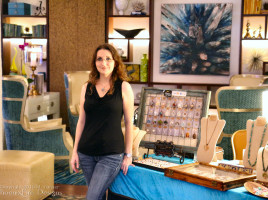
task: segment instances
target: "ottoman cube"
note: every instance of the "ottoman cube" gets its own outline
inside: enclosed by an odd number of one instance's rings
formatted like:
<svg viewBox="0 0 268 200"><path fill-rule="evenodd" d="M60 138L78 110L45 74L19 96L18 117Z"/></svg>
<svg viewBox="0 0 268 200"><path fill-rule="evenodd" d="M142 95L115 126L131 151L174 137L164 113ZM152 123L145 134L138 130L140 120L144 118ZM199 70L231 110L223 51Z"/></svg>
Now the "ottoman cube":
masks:
<svg viewBox="0 0 268 200"><path fill-rule="evenodd" d="M53 193L54 189L54 154L46 152L30 151L5 150L0 152L0 199L11 200L39 200L43 199Z"/></svg>

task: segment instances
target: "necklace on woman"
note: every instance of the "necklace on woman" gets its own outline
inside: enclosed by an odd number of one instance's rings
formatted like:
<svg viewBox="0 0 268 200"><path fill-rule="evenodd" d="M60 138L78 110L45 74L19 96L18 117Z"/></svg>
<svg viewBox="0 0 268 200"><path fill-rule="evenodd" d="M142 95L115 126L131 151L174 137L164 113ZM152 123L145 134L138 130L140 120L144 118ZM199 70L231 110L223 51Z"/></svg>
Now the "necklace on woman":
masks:
<svg viewBox="0 0 268 200"><path fill-rule="evenodd" d="M102 89L101 87L101 91L104 93L107 91L104 86Z"/></svg>
<svg viewBox="0 0 268 200"><path fill-rule="evenodd" d="M255 119L252 124L250 138L249 144L248 155L248 162L251 167L254 167L256 165L257 161L257 156L255 162L252 164L250 161L251 145L252 138L254 126ZM261 147L263 143L263 141L265 134L267 126L267 124L265 124L265 125L262 135L260 146Z"/></svg>
<svg viewBox="0 0 268 200"><path fill-rule="evenodd" d="M262 153L262 163L263 171L264 171L262 175L263 177L263 178L267 179L268 178L268 174L266 173L268 169L268 164L265 168L264 159L264 154L265 148L264 146Z"/></svg>
<svg viewBox="0 0 268 200"><path fill-rule="evenodd" d="M102 86L101 87L101 92L106 93L108 91L109 85L104 86L106 85ZM107 89L106 90L106 88L107 88Z"/></svg>
<svg viewBox="0 0 268 200"><path fill-rule="evenodd" d="M206 144L204 146L205 151L207 151L209 148L209 144L215 132L216 128L218 124L218 119L217 122L212 133L211 134L210 139L209 137L209 141L207 141L208 135L208 123L209 119L207 119L206 132Z"/></svg>

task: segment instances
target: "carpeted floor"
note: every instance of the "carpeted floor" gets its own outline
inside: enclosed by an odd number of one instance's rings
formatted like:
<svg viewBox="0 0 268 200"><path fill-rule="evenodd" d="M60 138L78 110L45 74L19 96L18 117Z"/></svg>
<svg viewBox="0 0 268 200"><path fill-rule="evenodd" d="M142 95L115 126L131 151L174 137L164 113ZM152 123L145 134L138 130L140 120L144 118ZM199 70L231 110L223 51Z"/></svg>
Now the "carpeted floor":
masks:
<svg viewBox="0 0 268 200"><path fill-rule="evenodd" d="M55 160L55 166L54 183L57 184L79 185L86 185L86 182L83 174L81 170L77 173L70 173L69 170L69 165L68 160ZM48 197L44 200L85 200L85 195L81 195L73 196L75 195L57 194L53 194Z"/></svg>
<svg viewBox="0 0 268 200"><path fill-rule="evenodd" d="M55 162L55 166L54 183L57 184L63 184L80 185L86 185L86 182L83 174L81 170L77 173L74 173L70 174L68 160L56 160Z"/></svg>

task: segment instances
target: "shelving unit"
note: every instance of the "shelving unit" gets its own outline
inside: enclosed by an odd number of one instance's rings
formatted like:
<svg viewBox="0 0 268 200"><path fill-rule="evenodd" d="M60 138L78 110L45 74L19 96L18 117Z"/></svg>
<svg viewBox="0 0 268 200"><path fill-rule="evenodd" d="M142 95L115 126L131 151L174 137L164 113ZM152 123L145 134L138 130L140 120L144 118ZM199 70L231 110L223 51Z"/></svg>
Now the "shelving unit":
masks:
<svg viewBox="0 0 268 200"><path fill-rule="evenodd" d="M21 68L22 56L24 52L19 48L19 45L24 45L22 44L27 43L33 46L39 46L42 50L42 61L37 66L36 74L39 72L45 74L45 90L49 91L49 74L48 76L49 68L49 13L47 8L49 7L49 0L42 0L42 9L40 14L40 10L35 9L40 7L40 0L17 0L16 3L26 3L31 5L31 11L30 15L9 15L8 7L8 3L16 1L10 0L3 0L2 3L1 22L2 22L1 26L3 27L7 25L8 28L11 24L15 24L21 27L21 31L22 35L19 33L14 33L13 29L2 28L1 40L2 46L2 67L3 75L8 75L10 72L10 67L14 59L16 65L18 69L18 73L21 74ZM29 67L27 64L25 70L27 75L32 73ZM37 26L34 29L33 26Z"/></svg>
<svg viewBox="0 0 268 200"><path fill-rule="evenodd" d="M242 36L241 34L240 49L240 68L239 73L242 74L263 74L265 73L263 69L262 70L263 64L261 61L259 64L259 70L250 70L250 64L254 58L259 57L263 61L267 63L268 61L268 14L245 14L245 10L244 6L246 2L246 0L242 0L241 26L241 30ZM247 23L249 26L249 32L251 36L251 38L245 38L245 36L247 32ZM262 38L258 38L259 33L261 34ZM260 29L260 25L261 27L261 32Z"/></svg>
<svg viewBox="0 0 268 200"><path fill-rule="evenodd" d="M139 64L143 54L147 54L149 59L148 60L148 70L147 74L149 75L150 73L152 54L152 42L151 44L152 36L152 13L153 1L151 0L144 1L145 5L145 15L131 15L132 8L131 7L131 1L129 1L129 5L123 15L119 15L119 12L115 5L115 0L106 0L106 31L105 40L109 43L114 45L119 51L123 51L122 57L125 64ZM123 29L127 30L140 29L144 29L138 35L133 38L126 38L117 32L115 29ZM130 83L137 84L148 84L150 81L150 76L148 76L148 82L140 82L136 81Z"/></svg>
<svg viewBox="0 0 268 200"><path fill-rule="evenodd" d="M212 91L213 95L218 88L227 84L210 84L204 83L205 84L196 83L175 83L168 80L165 82L157 82L153 80L153 47L154 13L154 1L152 0L143 1L145 4L146 10L145 8L146 15L139 15L135 16L131 15L132 8L131 5L134 1L130 0L128 7L124 13L124 15L119 15L118 10L115 5L115 0L106 0L106 29L105 41L109 43L113 43L117 40L121 41L125 41L125 45L124 54L128 59L123 60L125 64L140 64L140 60L144 52L148 55L148 78L147 82L141 82L137 81L133 82L130 81L135 95L135 103L137 96L141 92L142 87L154 87L172 89L208 90ZM126 29L127 30L134 29L143 28L146 30L141 32L137 37L133 38L125 38L116 32L114 28ZM142 47L136 44L136 43L140 42L144 46ZM215 105L214 98L212 98L212 104Z"/></svg>

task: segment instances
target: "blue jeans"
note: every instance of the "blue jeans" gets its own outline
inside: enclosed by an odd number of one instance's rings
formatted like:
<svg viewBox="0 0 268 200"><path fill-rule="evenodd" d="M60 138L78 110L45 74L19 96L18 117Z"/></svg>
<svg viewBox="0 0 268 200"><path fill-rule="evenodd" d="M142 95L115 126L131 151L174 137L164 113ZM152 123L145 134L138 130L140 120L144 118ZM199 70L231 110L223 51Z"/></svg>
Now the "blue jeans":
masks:
<svg viewBox="0 0 268 200"><path fill-rule="evenodd" d="M86 199L89 200L101 200L106 197L104 196L106 191L118 174L120 170L123 159L123 152L122 154L118 154L102 156L89 156L78 152L79 160L83 173L86 179L86 181L88 188Z"/></svg>

